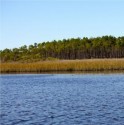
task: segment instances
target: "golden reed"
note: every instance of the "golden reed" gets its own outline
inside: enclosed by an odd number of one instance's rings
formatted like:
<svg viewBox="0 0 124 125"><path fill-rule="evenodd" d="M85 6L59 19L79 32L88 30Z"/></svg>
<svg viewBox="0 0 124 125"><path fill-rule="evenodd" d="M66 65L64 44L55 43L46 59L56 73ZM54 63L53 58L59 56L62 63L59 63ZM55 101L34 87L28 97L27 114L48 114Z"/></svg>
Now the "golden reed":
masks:
<svg viewBox="0 0 124 125"><path fill-rule="evenodd" d="M120 70L124 70L124 59L86 59L82 60L65 60L49 61L44 61L32 63L22 63L18 62L8 63L1 63L0 66L0 72L3 73L10 73L15 72L19 73L24 72L44 72L61 71L107 71Z"/></svg>

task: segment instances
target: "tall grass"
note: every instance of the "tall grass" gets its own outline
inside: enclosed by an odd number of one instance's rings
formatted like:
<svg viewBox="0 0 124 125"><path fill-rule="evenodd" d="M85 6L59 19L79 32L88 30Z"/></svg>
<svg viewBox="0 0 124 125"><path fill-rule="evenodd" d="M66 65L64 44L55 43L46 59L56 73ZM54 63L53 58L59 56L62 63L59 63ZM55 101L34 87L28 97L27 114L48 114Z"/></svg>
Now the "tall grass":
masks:
<svg viewBox="0 0 124 125"><path fill-rule="evenodd" d="M43 72L60 71L107 71L120 70L124 70L124 59L87 59L83 60L64 60L50 61L46 61L31 63L14 63L16 62L10 63L1 63L0 68L0 72L2 73L6 73L19 72L17 73L26 72Z"/></svg>

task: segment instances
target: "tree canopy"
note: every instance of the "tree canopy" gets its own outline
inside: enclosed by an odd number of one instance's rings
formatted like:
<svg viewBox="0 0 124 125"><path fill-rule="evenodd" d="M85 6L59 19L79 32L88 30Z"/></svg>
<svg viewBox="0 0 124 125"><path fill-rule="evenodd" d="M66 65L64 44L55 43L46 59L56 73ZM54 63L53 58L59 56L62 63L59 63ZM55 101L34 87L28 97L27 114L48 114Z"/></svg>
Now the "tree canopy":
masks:
<svg viewBox="0 0 124 125"><path fill-rule="evenodd" d="M81 59L100 58L123 58L124 56L124 36L120 37L108 36L101 36L103 37L89 38L86 37L82 38L77 38L65 39L56 41L56 40L49 42L50 41L39 43L34 43L34 45L25 46L27 45L25 45L18 48L8 49L0 50L0 58L1 62L16 61L22 61L29 62L42 60L46 60L51 58L64 59Z"/></svg>

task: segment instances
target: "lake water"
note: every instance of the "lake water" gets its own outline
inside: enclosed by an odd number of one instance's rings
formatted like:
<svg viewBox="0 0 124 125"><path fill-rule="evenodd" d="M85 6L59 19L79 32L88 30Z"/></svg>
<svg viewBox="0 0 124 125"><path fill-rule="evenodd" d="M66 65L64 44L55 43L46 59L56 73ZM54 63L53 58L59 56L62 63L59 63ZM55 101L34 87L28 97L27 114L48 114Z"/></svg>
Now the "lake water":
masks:
<svg viewBox="0 0 124 125"><path fill-rule="evenodd" d="M16 75L1 75L0 80L1 78L0 87L1 87L0 92L1 103L0 110L0 121L1 125L124 125L124 74L20 74Z"/></svg>

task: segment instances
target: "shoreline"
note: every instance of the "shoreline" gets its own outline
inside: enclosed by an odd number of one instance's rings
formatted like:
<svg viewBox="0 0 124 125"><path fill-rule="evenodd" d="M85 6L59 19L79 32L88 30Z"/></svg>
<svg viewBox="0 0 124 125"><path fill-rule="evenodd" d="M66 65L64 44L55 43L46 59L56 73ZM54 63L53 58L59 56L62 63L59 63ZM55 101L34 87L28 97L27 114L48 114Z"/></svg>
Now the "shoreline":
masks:
<svg viewBox="0 0 124 125"><path fill-rule="evenodd" d="M13 74L17 75L15 74L19 75L23 74L21 75L26 74L40 74L38 75L43 74L124 74L124 70L116 70L112 71L108 70L109 71L70 71L72 72L66 71L59 71L53 72L55 71L45 72L6 72L0 73L0 75L15 75Z"/></svg>

